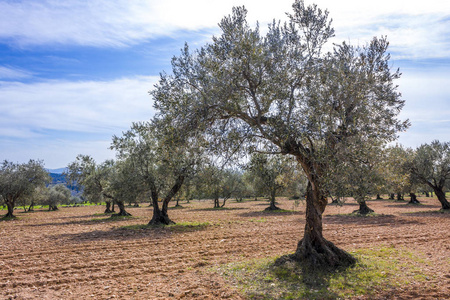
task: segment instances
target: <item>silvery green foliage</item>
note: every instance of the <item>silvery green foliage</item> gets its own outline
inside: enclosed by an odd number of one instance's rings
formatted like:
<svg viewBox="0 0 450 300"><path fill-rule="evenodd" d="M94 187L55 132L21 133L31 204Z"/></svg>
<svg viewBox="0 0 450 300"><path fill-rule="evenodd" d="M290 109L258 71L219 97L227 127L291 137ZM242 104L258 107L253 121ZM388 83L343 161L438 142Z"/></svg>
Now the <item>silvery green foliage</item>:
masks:
<svg viewBox="0 0 450 300"><path fill-rule="evenodd" d="M436 140L429 144L424 144L417 148L410 167L411 172L414 179L428 186L433 189L442 205L442 209L450 209L450 205L445 196L445 190L446 186L450 180L450 142L440 142Z"/></svg>
<svg viewBox="0 0 450 300"><path fill-rule="evenodd" d="M347 44L335 45L333 51L323 54L322 47L334 34L327 14L315 6L305 7L303 1L296 1L293 6L294 10L285 24L273 21L264 37L257 28L251 28L246 20L247 11L242 7L234 8L232 15L225 17L219 24L223 34L213 38L213 42L193 52L186 45L180 56L172 58L172 74L162 74L160 80L152 94L160 117L170 116L180 131L189 132L203 130L213 140L217 140L228 149L235 147L246 150L274 151L295 156L311 181L317 180L327 163L329 157L339 151L345 152L349 144L356 145L370 139L376 139L385 142L395 140L397 131L407 128L407 122L402 122L396 118L404 104L394 82L400 75L399 71L390 72L387 38L374 38L367 46L355 47Z"/></svg>
<svg viewBox="0 0 450 300"><path fill-rule="evenodd" d="M0 194L2 201L10 207L13 208L18 199L31 196L36 188L44 185L51 180L48 173L44 168L42 161L31 160L27 163L14 163L5 160L0 166ZM12 211L8 211L8 215L12 217Z"/></svg>

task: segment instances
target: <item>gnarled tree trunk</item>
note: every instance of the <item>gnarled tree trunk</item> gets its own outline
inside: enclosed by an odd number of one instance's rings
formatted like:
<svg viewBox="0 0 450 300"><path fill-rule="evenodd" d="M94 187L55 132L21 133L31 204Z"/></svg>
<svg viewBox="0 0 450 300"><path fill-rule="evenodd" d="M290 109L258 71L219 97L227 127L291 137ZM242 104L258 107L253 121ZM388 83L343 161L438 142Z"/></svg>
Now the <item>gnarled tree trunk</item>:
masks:
<svg viewBox="0 0 450 300"><path fill-rule="evenodd" d="M327 200L323 193L321 193L317 185L308 181L306 201L306 222L304 236L299 242L295 254L284 256L278 259L276 263L280 264L290 260L296 261L307 267L316 268L329 268L346 267L355 264L356 259L347 252L336 247L333 243L328 241L323 237L322 230L322 215L327 204Z"/></svg>
<svg viewBox="0 0 450 300"><path fill-rule="evenodd" d="M276 196L275 198L276 192L276 191L274 188L271 192L270 204L271 205L264 210L267 211L280 210L280 208L276 206L275 202Z"/></svg>
<svg viewBox="0 0 450 300"><path fill-rule="evenodd" d="M172 187L163 201L163 205L161 210L159 209L158 198L158 194L155 188L152 192L153 210L153 216L148 225L163 225L176 224L168 216L168 205L170 201L179 191L184 181L185 177L184 175L179 175L176 180L174 186Z"/></svg>
<svg viewBox="0 0 450 300"><path fill-rule="evenodd" d="M111 215L113 216L111 217L122 216L131 216L131 214L126 211L124 202L122 201L117 201L117 200L115 201L117 205L119 208L119 213Z"/></svg>
<svg viewBox="0 0 450 300"><path fill-rule="evenodd" d="M410 196L410 200L408 204L420 204L420 202L418 201L416 196L414 192L413 194L411 191Z"/></svg>
<svg viewBox="0 0 450 300"><path fill-rule="evenodd" d="M6 201L7 209L7 214L2 218L15 218L14 213L13 215L14 207L14 202L8 201Z"/></svg>
<svg viewBox="0 0 450 300"><path fill-rule="evenodd" d="M450 204L447 200L445 194L445 193L442 188L434 186L433 188L436 195L438 199L442 206L443 211L444 210L446 210L450 209Z"/></svg>
<svg viewBox="0 0 450 300"><path fill-rule="evenodd" d="M105 201L106 205L106 208L104 212L106 214L112 213L111 206L111 201L107 200L109 201Z"/></svg>
<svg viewBox="0 0 450 300"><path fill-rule="evenodd" d="M357 213L361 215L366 215L375 211L371 209L367 206L367 204L365 200L358 199L360 200L357 201L359 205L359 209L354 211L353 212L353 213Z"/></svg>

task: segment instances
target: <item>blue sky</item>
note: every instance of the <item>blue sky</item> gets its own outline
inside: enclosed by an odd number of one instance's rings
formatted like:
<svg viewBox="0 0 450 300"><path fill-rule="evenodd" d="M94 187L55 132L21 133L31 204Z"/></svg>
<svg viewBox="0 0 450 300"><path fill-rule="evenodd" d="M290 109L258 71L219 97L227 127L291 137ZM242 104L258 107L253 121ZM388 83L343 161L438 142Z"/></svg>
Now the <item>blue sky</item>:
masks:
<svg viewBox="0 0 450 300"><path fill-rule="evenodd" d="M147 120L153 116L152 99L148 94L162 70L170 71L170 58L178 53L186 41L193 48L207 43L213 35L218 33L217 23L236 5L245 5L249 11L249 19L253 24L258 20L262 29L274 18L285 20L285 12L291 12L291 0L266 1L258 0L225 1L203 0L134 0L102 0L80 1L35 0L20 1L0 0L0 159L22 162L32 159L43 159L47 168L64 167L80 153L92 155L99 162L115 156L109 148L112 135L119 135L130 127L131 122ZM397 83L407 104L401 114L402 119L410 118L412 125L408 131L400 134L399 142L408 147L414 147L433 140L450 141L450 1L444 0L412 1L386 0L373 1L333 0L317 0L306 4L316 3L321 8L329 10L336 33L335 42L347 41L353 44L363 45L374 36L388 35L392 68L399 68L404 75Z"/></svg>

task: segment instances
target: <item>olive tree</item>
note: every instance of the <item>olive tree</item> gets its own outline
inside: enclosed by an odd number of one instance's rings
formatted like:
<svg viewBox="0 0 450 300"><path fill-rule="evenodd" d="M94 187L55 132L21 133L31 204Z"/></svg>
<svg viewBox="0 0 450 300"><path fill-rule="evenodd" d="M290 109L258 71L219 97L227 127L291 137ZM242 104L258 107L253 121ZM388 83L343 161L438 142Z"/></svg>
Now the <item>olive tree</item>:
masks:
<svg viewBox="0 0 450 300"><path fill-rule="evenodd" d="M247 169L254 179L253 183L257 186L257 190L269 195L270 205L266 210L279 210L280 208L276 206L275 199L276 196L279 191L289 186L291 180L295 178L294 171L293 160L283 156L277 155L273 155L271 156L259 153L254 153L251 157L250 161L247 166Z"/></svg>
<svg viewBox="0 0 450 300"><path fill-rule="evenodd" d="M0 166L0 195L7 207L8 211L4 218L13 218L15 217L13 213L15 204L18 199L31 196L36 188L40 186L43 186L51 180L49 174L44 168L42 161L31 160L27 163L14 163L5 160Z"/></svg>
<svg viewBox="0 0 450 300"><path fill-rule="evenodd" d="M153 206L153 216L149 223L151 225L175 223L168 217L168 207L169 203L180 190L186 178L195 174L197 167L202 162L202 146L195 139L187 140L172 130L173 129L169 123L160 124L168 120L155 120L151 123L134 123L131 128L120 137L114 136L111 148L117 150L117 156L119 160L128 160L133 166L136 178L142 185L145 191L150 191L151 199ZM160 208L159 201L161 193L163 194L162 207Z"/></svg>
<svg viewBox="0 0 450 300"><path fill-rule="evenodd" d="M79 185L83 187L83 194L86 199L92 202L96 203L105 201L106 205L105 213L111 213L115 211L111 209L111 204L117 203L120 210L119 215L128 215L124 207L123 200L116 198L114 194L118 191L112 187L117 179L117 169L113 160L107 160L100 164L97 164L93 158L88 155L78 155L75 161L69 164L67 168L67 176L71 182L75 182Z"/></svg>
<svg viewBox="0 0 450 300"><path fill-rule="evenodd" d="M444 188L445 190L446 184L450 179L450 142L440 142L437 139L430 144L424 144L417 148L410 165L410 170L413 177L418 181L432 188L442 206L442 209L446 210L450 209L450 204L446 198Z"/></svg>
<svg viewBox="0 0 450 300"><path fill-rule="evenodd" d="M178 131L185 132L204 130L206 135L224 139L232 150L238 147L245 151L255 151L293 156L308 178L305 231L295 253L280 260L293 260L316 266L336 266L353 264L356 259L324 238L322 232L322 215L328 203L323 182L330 166L327 162L339 152L345 153L350 145L356 147L367 138L376 139L381 143L395 140L396 132L405 128L407 124L398 120L397 116L404 104L394 82L401 74L397 71L391 71L389 64L388 43L386 38L374 38L367 46L355 47L345 43L335 45L333 51L324 54L322 47L335 34L327 13L314 5L306 7L302 1L296 0L286 23L273 22L263 37L258 27L252 29L246 20L247 10L242 7L234 8L232 14L222 19L219 25L222 34L214 37L211 43L193 52L186 45L179 56L172 58L172 74L163 73L152 94L160 116L171 116Z"/></svg>
<svg viewBox="0 0 450 300"><path fill-rule="evenodd" d="M57 184L48 188L48 193L46 193L46 197L43 202L45 204L49 206L49 211L54 211L58 210L58 205L61 204L68 204L70 200L71 196L71 192L70 191L65 185L61 184Z"/></svg>

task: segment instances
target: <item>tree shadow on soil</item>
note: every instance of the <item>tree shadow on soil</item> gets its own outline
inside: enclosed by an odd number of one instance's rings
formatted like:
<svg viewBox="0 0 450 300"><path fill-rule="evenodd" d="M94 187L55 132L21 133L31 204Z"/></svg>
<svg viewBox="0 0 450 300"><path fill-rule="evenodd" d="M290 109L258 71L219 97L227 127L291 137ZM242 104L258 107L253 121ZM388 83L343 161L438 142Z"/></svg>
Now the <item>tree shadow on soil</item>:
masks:
<svg viewBox="0 0 450 300"><path fill-rule="evenodd" d="M408 220L392 215L374 215L364 216L353 214L343 214L339 215L328 215L324 216L324 224L362 224L366 225L389 226L394 226L416 224L423 224L416 220Z"/></svg>
<svg viewBox="0 0 450 300"><path fill-rule="evenodd" d="M189 211L197 212L202 211L222 211L243 210L247 208L235 207L219 207L217 208L208 208L190 209Z"/></svg>
<svg viewBox="0 0 450 300"><path fill-rule="evenodd" d="M199 226L183 225L178 225L176 224L168 226L154 226L142 224L134 225L113 228L106 230L96 230L87 232L75 233L66 233L58 235L56 239L60 238L65 242L68 240L77 243L95 242L100 240L129 241L141 239L154 239L158 240L172 236L174 234L199 231L203 230L208 226L200 224Z"/></svg>
<svg viewBox="0 0 450 300"><path fill-rule="evenodd" d="M91 215L87 216L82 216L70 217L71 219L77 218L80 219L86 219L84 220L77 220L62 222L51 222L35 224L25 224L22 226L33 227L58 226L65 225L89 225L96 224L104 222L110 222L112 223L126 221L134 218L135 220L135 217L112 217L110 215L106 215L104 216L109 216L111 217L104 218L95 218ZM65 217L65 218L69 218L69 217Z"/></svg>
<svg viewBox="0 0 450 300"><path fill-rule="evenodd" d="M435 217L446 218L450 218L450 210L446 211L445 211L441 209L439 210L420 211L414 212L407 212L401 213L402 216L406 216L425 217Z"/></svg>
<svg viewBox="0 0 450 300"><path fill-rule="evenodd" d="M277 216L296 215L304 215L305 211L296 211L288 210L280 209L282 210L254 211L239 214L240 217L245 217L243 218L250 217L256 217L273 216Z"/></svg>

